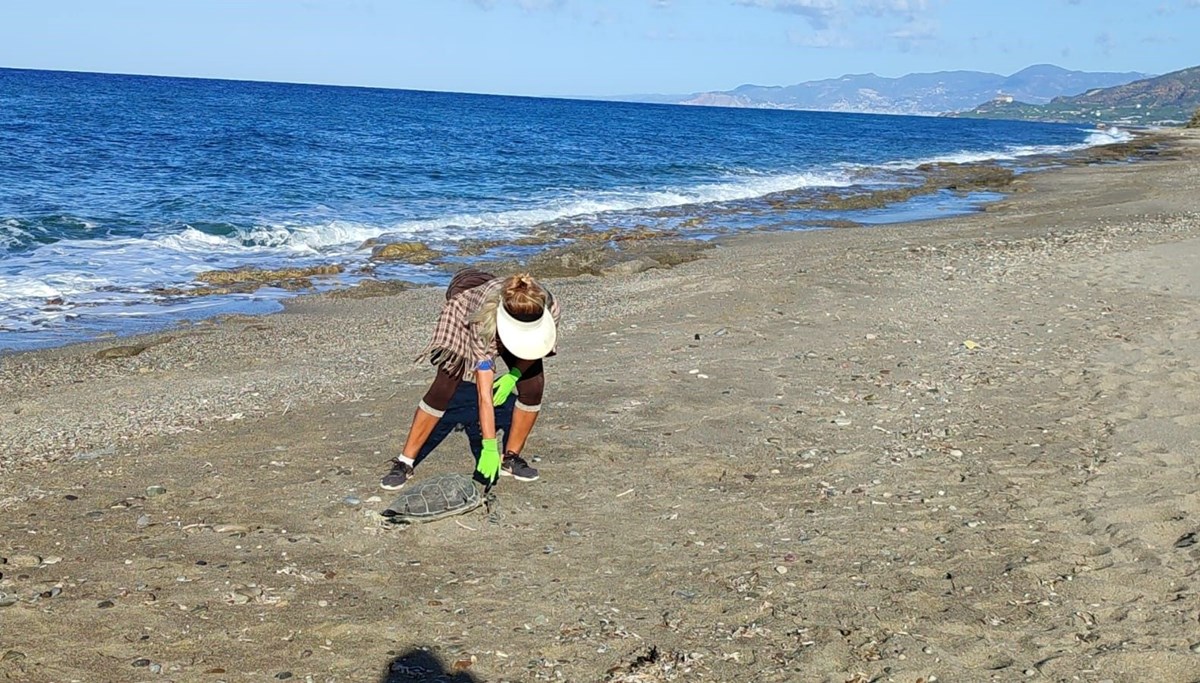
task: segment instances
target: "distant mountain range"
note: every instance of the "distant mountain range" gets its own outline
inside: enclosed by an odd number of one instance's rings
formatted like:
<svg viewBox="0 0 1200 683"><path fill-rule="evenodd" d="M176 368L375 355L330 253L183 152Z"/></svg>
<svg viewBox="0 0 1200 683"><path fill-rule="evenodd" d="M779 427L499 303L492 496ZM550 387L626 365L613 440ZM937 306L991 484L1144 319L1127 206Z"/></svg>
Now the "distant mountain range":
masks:
<svg viewBox="0 0 1200 683"><path fill-rule="evenodd" d="M1038 103L1014 97L1010 102L1007 97L992 100L967 111L954 115L966 117L1017 119L1051 121L1120 123L1140 125L1187 122L1200 108L1200 66L1111 87L1093 89L1078 95L1057 97L1047 103Z"/></svg>
<svg viewBox="0 0 1200 683"><path fill-rule="evenodd" d="M933 115L967 110L1001 96L1015 101L1037 104L1048 103L1058 97L1126 84L1153 75L1134 72L1117 73L1072 71L1052 65L1034 65L1008 76L976 71L952 71L911 74L897 78L886 78L872 74L846 75L839 78L805 82L788 86L743 85L732 90L695 93L688 95L639 95L611 98L628 101L717 106L899 114Z"/></svg>

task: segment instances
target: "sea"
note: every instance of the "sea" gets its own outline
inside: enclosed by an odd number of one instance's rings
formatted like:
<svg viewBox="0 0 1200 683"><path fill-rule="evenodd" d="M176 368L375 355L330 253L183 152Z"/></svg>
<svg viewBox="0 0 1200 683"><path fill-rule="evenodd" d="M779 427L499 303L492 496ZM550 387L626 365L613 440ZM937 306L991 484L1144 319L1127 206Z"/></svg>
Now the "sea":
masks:
<svg viewBox="0 0 1200 683"><path fill-rule="evenodd" d="M969 212L998 197L990 192L926 194L881 207L833 211L775 199L809 193L851 194L915 184L914 169L931 162L966 163L989 161L1029 173L1033 160L1130 139L1126 131L1057 124L948 118L701 107L260 82L0 69L0 354L190 325L219 315L272 313L297 292L271 287L240 293L190 295L201 273L241 268L272 269L340 265L342 274L318 279L316 290L353 286L364 277L436 285L446 282L454 267L484 260L523 259L581 238L580 234L640 231L700 240L753 230L821 230L848 220L866 226ZM418 241L441 255L432 263L372 262L372 244Z"/></svg>

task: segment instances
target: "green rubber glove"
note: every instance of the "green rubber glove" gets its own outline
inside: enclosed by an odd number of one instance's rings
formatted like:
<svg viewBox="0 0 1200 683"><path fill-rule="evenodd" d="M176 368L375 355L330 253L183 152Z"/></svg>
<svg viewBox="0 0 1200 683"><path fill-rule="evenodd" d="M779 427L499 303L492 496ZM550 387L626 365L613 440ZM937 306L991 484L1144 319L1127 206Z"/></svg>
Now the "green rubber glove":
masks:
<svg viewBox="0 0 1200 683"><path fill-rule="evenodd" d="M496 438L482 439L482 447L479 460L477 465L476 472L484 484L489 485L494 484L498 476L501 461Z"/></svg>
<svg viewBox="0 0 1200 683"><path fill-rule="evenodd" d="M503 405L509 397L521 375L521 371L516 368L512 368L505 374L497 378L493 384L493 405L496 407Z"/></svg>

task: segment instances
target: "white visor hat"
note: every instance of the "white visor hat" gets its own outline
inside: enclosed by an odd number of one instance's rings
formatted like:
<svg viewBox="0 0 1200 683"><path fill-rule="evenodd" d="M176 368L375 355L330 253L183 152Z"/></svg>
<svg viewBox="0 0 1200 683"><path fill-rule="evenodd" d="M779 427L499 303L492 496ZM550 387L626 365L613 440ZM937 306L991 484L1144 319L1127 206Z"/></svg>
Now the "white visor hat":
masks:
<svg viewBox="0 0 1200 683"><path fill-rule="evenodd" d="M525 360L535 360L543 358L554 348L556 341L556 327L547 302L540 317L531 321L522 321L512 316L501 303L497 308L497 333L504 347L516 357Z"/></svg>

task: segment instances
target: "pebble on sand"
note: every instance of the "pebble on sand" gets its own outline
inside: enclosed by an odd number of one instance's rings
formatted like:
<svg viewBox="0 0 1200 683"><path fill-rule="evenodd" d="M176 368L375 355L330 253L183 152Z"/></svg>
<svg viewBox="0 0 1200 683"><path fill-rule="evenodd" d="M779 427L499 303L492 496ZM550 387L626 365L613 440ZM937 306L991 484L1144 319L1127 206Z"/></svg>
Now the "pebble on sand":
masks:
<svg viewBox="0 0 1200 683"><path fill-rule="evenodd" d="M35 555L15 555L7 558L7 564L14 567L23 568L31 568L40 566L42 563L42 557Z"/></svg>

